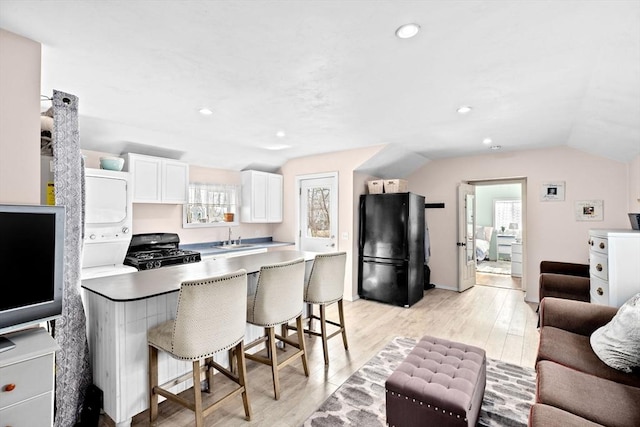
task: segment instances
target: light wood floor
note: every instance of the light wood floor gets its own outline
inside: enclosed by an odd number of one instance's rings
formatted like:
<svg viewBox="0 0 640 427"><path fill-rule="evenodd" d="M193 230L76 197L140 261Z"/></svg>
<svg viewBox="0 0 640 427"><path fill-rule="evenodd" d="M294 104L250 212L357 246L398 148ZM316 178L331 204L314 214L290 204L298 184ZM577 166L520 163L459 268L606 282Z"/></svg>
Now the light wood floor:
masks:
<svg viewBox="0 0 640 427"><path fill-rule="evenodd" d="M205 419L205 426L277 426L298 427L332 393L354 372L362 366L396 335L417 338L427 334L479 346L485 349L488 357L530 367L534 366L538 343L536 304L525 303L522 291L490 286L475 286L462 293L439 289L426 290L423 299L408 309L364 300L344 303L349 345L349 350L345 352L339 335L329 341L330 351L330 366L324 367L321 342L315 337L307 338L310 377L304 376L300 360L281 370L281 398L277 402L273 397L270 367L247 361L249 394L253 414L252 421L245 421L240 397L223 406ZM190 426L194 425L192 412L167 401L160 403L158 426L167 427ZM216 375L214 398L228 389L228 380L221 375ZM137 427L150 425L146 411L134 417L132 425ZM112 426L113 422L103 415L99 427ZM335 304L327 310L330 316L336 316Z"/></svg>
<svg viewBox="0 0 640 427"><path fill-rule="evenodd" d="M522 289L521 278L509 275L501 274L484 273L476 272L476 284L486 286L492 286L505 288L512 289Z"/></svg>

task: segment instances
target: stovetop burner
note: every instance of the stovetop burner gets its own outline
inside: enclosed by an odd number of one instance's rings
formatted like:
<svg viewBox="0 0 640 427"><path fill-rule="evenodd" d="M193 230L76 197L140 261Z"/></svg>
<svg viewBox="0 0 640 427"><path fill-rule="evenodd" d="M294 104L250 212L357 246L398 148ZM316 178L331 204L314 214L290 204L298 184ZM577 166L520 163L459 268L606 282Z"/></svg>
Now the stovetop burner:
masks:
<svg viewBox="0 0 640 427"><path fill-rule="evenodd" d="M148 233L144 234L133 235L127 254L124 261L125 265L133 266L139 270L147 270L171 265L196 262L201 260L200 252L195 251L179 249L179 238L177 234L173 233Z"/></svg>

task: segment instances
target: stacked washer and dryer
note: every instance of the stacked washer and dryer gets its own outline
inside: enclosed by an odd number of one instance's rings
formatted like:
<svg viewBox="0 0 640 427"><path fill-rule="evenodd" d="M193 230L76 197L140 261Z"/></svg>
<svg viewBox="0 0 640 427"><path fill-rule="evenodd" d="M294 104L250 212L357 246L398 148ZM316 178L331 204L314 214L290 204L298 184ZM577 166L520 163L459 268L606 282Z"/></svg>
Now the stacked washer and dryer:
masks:
<svg viewBox="0 0 640 427"><path fill-rule="evenodd" d="M132 197L130 177L129 172L85 168L85 227L83 245L81 279L87 279L129 273L137 271L135 267L127 266L123 264L132 236Z"/></svg>

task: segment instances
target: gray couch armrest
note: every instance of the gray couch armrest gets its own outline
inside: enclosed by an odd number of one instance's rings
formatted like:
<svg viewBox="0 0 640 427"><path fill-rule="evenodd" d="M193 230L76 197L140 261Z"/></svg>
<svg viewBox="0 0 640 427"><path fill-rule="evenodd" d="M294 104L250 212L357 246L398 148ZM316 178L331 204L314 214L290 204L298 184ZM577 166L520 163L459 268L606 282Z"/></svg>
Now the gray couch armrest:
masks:
<svg viewBox="0 0 640 427"><path fill-rule="evenodd" d="M540 310L540 327L549 326L554 327L585 336L589 336L595 330L609 322L617 312L618 308L579 301L550 297L546 297L541 301Z"/></svg>

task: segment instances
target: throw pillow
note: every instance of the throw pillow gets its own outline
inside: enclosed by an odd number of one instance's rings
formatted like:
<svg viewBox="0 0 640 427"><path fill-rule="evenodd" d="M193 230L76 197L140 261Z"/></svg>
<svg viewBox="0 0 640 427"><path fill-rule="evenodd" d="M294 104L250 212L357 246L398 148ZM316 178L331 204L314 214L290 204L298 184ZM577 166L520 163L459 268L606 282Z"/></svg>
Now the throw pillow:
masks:
<svg viewBox="0 0 640 427"><path fill-rule="evenodd" d="M638 293L622 305L610 322L593 332L590 338L591 347L595 353L604 363L613 368L629 373L640 367L640 323L640 293Z"/></svg>

